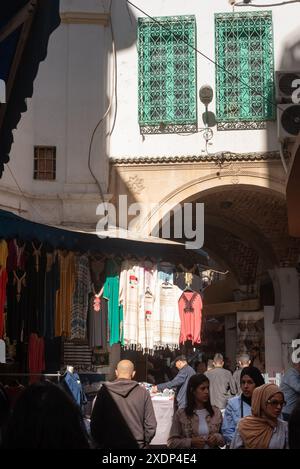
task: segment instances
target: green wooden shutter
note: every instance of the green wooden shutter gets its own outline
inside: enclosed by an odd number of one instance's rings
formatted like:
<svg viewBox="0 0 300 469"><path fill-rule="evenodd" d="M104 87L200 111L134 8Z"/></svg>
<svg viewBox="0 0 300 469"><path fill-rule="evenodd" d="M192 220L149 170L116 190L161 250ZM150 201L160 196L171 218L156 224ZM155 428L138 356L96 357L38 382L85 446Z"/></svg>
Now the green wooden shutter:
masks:
<svg viewBox="0 0 300 469"><path fill-rule="evenodd" d="M147 18L139 18L138 25L139 93L139 122L142 133L188 132L197 131L196 64L196 53L195 49L196 37L196 25L194 16L178 16L176 17L157 17L154 21Z"/></svg>
<svg viewBox="0 0 300 469"><path fill-rule="evenodd" d="M217 122L241 122L246 121L259 122L275 119L275 106L271 103L275 101L274 92L274 68L272 14L269 10L259 12L233 13L215 14L216 56L216 60L220 67L216 67L216 84Z"/></svg>

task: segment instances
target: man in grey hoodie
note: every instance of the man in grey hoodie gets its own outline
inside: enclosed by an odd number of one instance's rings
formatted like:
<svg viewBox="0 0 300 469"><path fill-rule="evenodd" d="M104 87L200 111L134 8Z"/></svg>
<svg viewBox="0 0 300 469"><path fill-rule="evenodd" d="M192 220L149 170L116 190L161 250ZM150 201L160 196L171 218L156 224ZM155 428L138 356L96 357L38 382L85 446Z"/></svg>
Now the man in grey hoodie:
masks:
<svg viewBox="0 0 300 469"><path fill-rule="evenodd" d="M152 403L149 393L134 380L135 372L133 363L128 360L123 360L118 363L116 371L116 380L112 382L108 382L104 383L98 393L93 409L91 420L91 433L93 438L99 447L106 448L133 448L137 446L144 449L148 446L155 435L157 424Z"/></svg>

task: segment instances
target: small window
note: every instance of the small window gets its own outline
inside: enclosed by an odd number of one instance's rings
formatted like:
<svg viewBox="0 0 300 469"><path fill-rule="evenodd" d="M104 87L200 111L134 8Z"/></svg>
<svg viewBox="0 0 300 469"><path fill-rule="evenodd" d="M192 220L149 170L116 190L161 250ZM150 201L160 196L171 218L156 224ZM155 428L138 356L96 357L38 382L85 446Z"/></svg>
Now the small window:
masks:
<svg viewBox="0 0 300 469"><path fill-rule="evenodd" d="M56 176L56 147L48 146L34 146L34 179L39 180L55 180Z"/></svg>

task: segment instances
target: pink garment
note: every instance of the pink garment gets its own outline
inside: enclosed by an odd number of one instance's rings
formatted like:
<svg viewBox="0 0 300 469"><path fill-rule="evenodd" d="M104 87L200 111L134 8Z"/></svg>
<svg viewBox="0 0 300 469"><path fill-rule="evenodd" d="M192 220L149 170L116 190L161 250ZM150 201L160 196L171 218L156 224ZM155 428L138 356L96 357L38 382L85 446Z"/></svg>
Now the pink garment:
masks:
<svg viewBox="0 0 300 469"><path fill-rule="evenodd" d="M195 344L201 344L201 335L202 313L202 301L201 296L198 292L188 291L184 291L179 300L179 312L181 323L180 338L179 342L183 343L188 340L191 340Z"/></svg>

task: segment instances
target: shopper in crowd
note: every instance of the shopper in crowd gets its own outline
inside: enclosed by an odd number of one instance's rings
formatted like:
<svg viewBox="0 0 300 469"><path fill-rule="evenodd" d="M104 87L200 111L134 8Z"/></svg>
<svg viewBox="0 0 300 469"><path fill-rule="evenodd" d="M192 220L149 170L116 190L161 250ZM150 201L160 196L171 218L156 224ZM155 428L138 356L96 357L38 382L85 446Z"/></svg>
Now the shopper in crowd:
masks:
<svg viewBox="0 0 300 469"><path fill-rule="evenodd" d="M4 387L0 382L0 444L1 446L3 436L6 430L6 427L10 412L10 403L9 398Z"/></svg>
<svg viewBox="0 0 300 469"><path fill-rule="evenodd" d="M213 369L214 369L214 363L213 359L209 359L207 362L207 370L205 371L209 371Z"/></svg>
<svg viewBox="0 0 300 469"><path fill-rule="evenodd" d="M214 368L211 370L206 372L205 374L208 378L210 382L210 399L212 404L219 408L223 413L226 406L227 402L229 398L235 395L235 386L232 375L230 371L223 368L224 362L222 354L218 353L214 357Z"/></svg>
<svg viewBox="0 0 300 469"><path fill-rule="evenodd" d="M254 346L251 350L250 355L250 366L253 366L259 369L261 373L264 373L265 371L265 366L261 357L261 354L260 349L258 346Z"/></svg>
<svg viewBox="0 0 300 469"><path fill-rule="evenodd" d="M284 395L286 403L282 411L282 416L285 421L288 421L290 415L295 407L297 402L300 398L300 363L294 363L292 367L288 369L282 378L280 388Z"/></svg>
<svg viewBox="0 0 300 469"><path fill-rule="evenodd" d="M265 384L255 388L253 392L251 405L252 415L242 418L239 422L235 434L231 443L230 448L235 449L239 448L254 449L281 449L288 448L288 424L279 418L284 404L284 396L277 385L273 384Z"/></svg>
<svg viewBox="0 0 300 469"><path fill-rule="evenodd" d="M241 393L241 388L240 384L241 380L241 373L243 369L243 368L251 366L250 365L250 358L248 354L242 354L244 355L240 355L238 359L238 369L235 370L233 374L233 379L235 383L236 387L236 393L239 394Z"/></svg>
<svg viewBox="0 0 300 469"><path fill-rule="evenodd" d="M176 388L176 396L177 404L179 409L186 407L186 392L189 378L195 374L194 370L190 365L189 367L186 357L183 355L181 355L176 357L174 361L176 367L179 371L177 375L170 381L163 383L157 385L152 387L152 392L156 393L158 391L160 392L167 388L169 389Z"/></svg>
<svg viewBox="0 0 300 469"><path fill-rule="evenodd" d="M258 369L254 367L246 367L241 370L240 377L241 394L230 399L229 400L225 409L224 417L222 427L222 433L227 444L230 444L235 432L238 423L241 418L251 415L251 402L254 389L264 384L264 379Z"/></svg>
<svg viewBox="0 0 300 469"><path fill-rule="evenodd" d="M96 443L97 447L102 448L118 449L131 448L147 448L155 435L157 424L151 399L149 392L133 379L135 375L134 364L128 360L123 360L118 363L116 371L116 380L112 382L105 382L99 391L94 405L91 417L91 434Z"/></svg>
<svg viewBox="0 0 300 469"><path fill-rule="evenodd" d="M45 382L32 384L24 390L16 402L9 421L7 431L4 436L3 447L10 449L18 448L23 449L85 449L89 448L89 444L80 409L73 401L61 388L51 382L45 381Z"/></svg>
<svg viewBox="0 0 300 469"><path fill-rule="evenodd" d="M220 432L222 417L220 410L216 407L211 405L209 394L209 379L203 374L196 374L189 379L187 387L187 402L186 407L178 410L175 415L170 432L168 443L168 448L192 448L203 449L216 448L224 445L224 440Z"/></svg>
<svg viewBox="0 0 300 469"><path fill-rule="evenodd" d="M203 374L207 371L207 367L205 362L203 361L196 361L194 366L196 374Z"/></svg>
<svg viewBox="0 0 300 469"><path fill-rule="evenodd" d="M291 449L300 449L300 399L299 399L291 414L290 415L288 423L289 443L290 450Z"/></svg>

